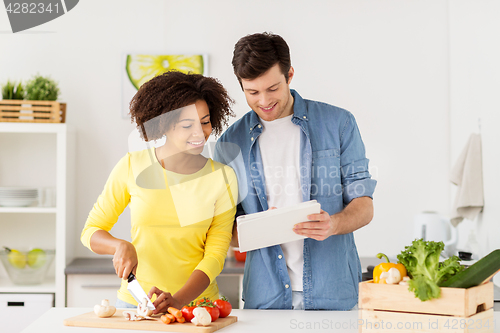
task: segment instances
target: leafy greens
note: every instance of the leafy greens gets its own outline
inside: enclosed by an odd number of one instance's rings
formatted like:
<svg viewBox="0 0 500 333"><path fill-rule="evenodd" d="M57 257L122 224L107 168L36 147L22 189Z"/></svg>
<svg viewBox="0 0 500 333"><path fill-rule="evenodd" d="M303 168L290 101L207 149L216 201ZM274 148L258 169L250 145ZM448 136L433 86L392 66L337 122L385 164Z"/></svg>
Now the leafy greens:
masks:
<svg viewBox="0 0 500 333"><path fill-rule="evenodd" d="M460 259L456 256L452 256L443 262L439 261L441 253L444 249L444 242L425 241L422 239L417 239L413 241L411 246L405 246L405 250L400 253L397 257L399 262L405 266L411 279L409 282L409 290L414 292L415 296L422 301L426 301L431 299L440 297L439 284L464 269L459 263Z"/></svg>

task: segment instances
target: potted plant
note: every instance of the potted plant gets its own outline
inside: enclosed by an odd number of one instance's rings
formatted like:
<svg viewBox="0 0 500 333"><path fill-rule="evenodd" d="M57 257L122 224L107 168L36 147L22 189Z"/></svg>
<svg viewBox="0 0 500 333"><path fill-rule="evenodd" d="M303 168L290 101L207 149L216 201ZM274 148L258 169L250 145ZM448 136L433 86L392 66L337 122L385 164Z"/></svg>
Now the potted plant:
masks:
<svg viewBox="0 0 500 333"><path fill-rule="evenodd" d="M2 86L2 98L5 100L23 100L24 98L24 93L25 95L24 89L21 82L17 86L17 88L15 83L9 80L3 85Z"/></svg>
<svg viewBox="0 0 500 333"><path fill-rule="evenodd" d="M26 99L32 101L56 101L59 95L60 91L57 83L49 77L45 77L38 74L26 83ZM33 107L42 107L42 109L33 110L33 113L46 114L50 114L51 112L49 109L51 105L43 104L42 105L33 103L32 104ZM35 117L35 119L41 119L36 117Z"/></svg>
<svg viewBox="0 0 500 333"><path fill-rule="evenodd" d="M40 75L35 75L32 79L27 82L26 87L26 100L36 100L53 101L57 100L60 91L57 83L48 77L44 77Z"/></svg>
<svg viewBox="0 0 500 333"><path fill-rule="evenodd" d="M21 82L16 86L15 82L11 82L9 79L1 88L2 92L2 99L5 100L23 100L25 92ZM19 113L19 111L17 110L10 110L12 109L7 110L3 109L2 112L15 112ZM18 104L2 104L5 106L15 106ZM3 118L16 118L18 117L12 116L6 116Z"/></svg>
<svg viewBox="0 0 500 333"><path fill-rule="evenodd" d="M0 101L0 105L14 106L0 111L0 121L21 122L65 123L66 103L60 103L56 101L59 95L60 91L57 83L49 77L45 77L37 74L25 84L25 88L20 83L16 88L14 83L9 82L1 88L4 100ZM20 99L26 98L26 100L20 101L13 100L14 97Z"/></svg>

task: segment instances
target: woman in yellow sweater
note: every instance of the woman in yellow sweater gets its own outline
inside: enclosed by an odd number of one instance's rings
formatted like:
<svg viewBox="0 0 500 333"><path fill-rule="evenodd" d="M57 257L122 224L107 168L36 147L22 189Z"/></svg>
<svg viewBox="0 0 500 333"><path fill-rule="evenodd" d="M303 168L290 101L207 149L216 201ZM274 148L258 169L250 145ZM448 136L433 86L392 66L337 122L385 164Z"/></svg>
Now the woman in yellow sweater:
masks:
<svg viewBox="0 0 500 333"><path fill-rule="evenodd" d="M117 275L123 279L118 294L117 307L132 307L138 304L127 290L127 278L130 272L134 273L142 288L152 296L156 294L155 313L165 312L168 306L179 308L199 297L218 298L218 288L215 278L222 270L231 238L237 198L237 181L234 171L229 167L201 156L204 144L211 133L220 134L229 117L233 115L230 107L233 102L218 80L200 75L168 72L154 78L142 85L130 103L130 113L144 140L148 142L166 137L165 145L126 154L113 169L102 192L90 213L81 235L81 242L96 254L113 254L113 263ZM128 204L131 212L131 242L113 237L109 232Z"/></svg>

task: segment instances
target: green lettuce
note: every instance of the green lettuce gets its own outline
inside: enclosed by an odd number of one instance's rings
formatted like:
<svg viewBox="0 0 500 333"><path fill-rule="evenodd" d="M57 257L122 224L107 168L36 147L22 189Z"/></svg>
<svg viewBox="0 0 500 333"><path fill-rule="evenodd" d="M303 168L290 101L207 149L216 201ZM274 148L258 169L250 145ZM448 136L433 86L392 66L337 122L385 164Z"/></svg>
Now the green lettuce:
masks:
<svg viewBox="0 0 500 333"><path fill-rule="evenodd" d="M460 264L460 260L457 256L453 256L447 259L443 262L439 261L441 253L444 249L444 242L425 241L422 239L417 239L413 241L411 246L406 246L404 251L397 255L398 261L406 267L408 275L411 279L409 282L409 290L414 292L415 296L422 301L426 301L431 299L440 297L440 283L450 278L450 277L464 269Z"/></svg>

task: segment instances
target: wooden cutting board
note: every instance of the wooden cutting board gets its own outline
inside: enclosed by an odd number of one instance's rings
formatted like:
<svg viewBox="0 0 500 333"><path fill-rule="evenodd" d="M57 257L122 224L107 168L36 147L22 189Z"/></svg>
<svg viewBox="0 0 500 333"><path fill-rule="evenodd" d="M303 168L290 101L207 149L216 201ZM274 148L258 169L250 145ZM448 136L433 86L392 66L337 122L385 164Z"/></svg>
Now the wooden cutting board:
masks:
<svg viewBox="0 0 500 333"><path fill-rule="evenodd" d="M64 320L63 324L66 326L85 327L107 328L116 329L145 330L155 331L174 332L208 333L214 332L238 321L236 316L229 316L225 318L220 318L213 322L208 326L196 326L191 323L182 323L163 324L159 316L154 318L157 320L128 321L123 315L122 312L128 310L117 310L115 314L111 317L105 318L100 318L93 312L86 313L81 315L70 318Z"/></svg>

